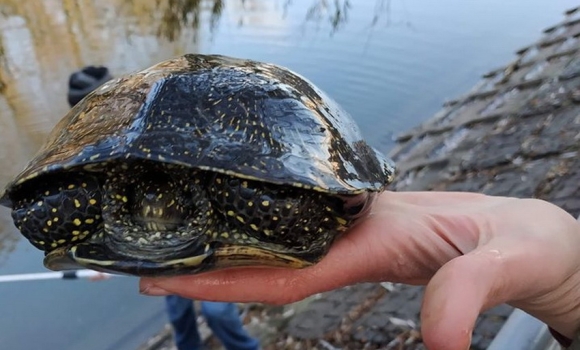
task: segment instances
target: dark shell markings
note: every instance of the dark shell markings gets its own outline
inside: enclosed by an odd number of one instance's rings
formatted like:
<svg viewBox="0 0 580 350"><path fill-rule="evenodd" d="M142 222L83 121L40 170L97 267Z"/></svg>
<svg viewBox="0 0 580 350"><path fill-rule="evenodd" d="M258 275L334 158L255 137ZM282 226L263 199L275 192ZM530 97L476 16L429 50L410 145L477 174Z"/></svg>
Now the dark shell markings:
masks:
<svg viewBox="0 0 580 350"><path fill-rule="evenodd" d="M83 99L60 121L36 156L6 189L1 203L11 208L15 225L32 244L46 252L44 263L49 269L60 270L85 267L103 271L141 275L166 275L194 273L227 267L257 265L302 268L317 262L325 255L335 239L369 211L374 198L392 181L394 168L391 162L365 142L352 118L330 98L303 77L276 65L228 57L190 54L166 61L139 72L110 81Z"/></svg>

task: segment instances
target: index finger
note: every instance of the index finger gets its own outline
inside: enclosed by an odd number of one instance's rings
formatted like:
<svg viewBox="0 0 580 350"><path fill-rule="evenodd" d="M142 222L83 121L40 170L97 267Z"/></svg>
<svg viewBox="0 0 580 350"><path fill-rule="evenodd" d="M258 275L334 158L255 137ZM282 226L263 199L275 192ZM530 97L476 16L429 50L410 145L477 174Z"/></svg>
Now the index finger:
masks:
<svg viewBox="0 0 580 350"><path fill-rule="evenodd" d="M322 262L307 268L298 269L255 267L233 268L194 275L188 275L164 278L142 278L140 282L140 291L145 294L176 294L195 299L244 302L262 302L276 304L284 304L300 300L310 295L354 283L360 279L364 269L360 265L362 256L359 249L353 245L351 240L346 238L339 241ZM162 288L167 293L159 292L156 288Z"/></svg>

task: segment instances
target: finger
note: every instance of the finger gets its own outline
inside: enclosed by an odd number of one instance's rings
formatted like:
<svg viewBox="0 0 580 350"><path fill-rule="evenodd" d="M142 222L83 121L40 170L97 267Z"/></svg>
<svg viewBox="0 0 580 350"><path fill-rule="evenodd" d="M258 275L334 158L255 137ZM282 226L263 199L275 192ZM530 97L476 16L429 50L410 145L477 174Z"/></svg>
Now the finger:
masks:
<svg viewBox="0 0 580 350"><path fill-rule="evenodd" d="M497 291L501 280L501 264L493 254L480 254L476 253L459 257L451 261L437 272L426 288L421 316L422 322L422 334L425 343L430 350L461 350L468 349L471 342L471 336L477 317L482 310L492 305L499 304Z"/></svg>
<svg viewBox="0 0 580 350"><path fill-rule="evenodd" d="M244 302L261 302L277 304L283 304L303 299L307 296L351 284L366 278L365 274L369 273L367 254L361 246L355 246L350 239L343 239L336 243L336 249L332 250L325 259L313 266L303 269L263 268L233 268L190 276L180 276L168 278L143 278L140 282L140 291L145 294L156 295L176 294L196 299Z"/></svg>
<svg viewBox="0 0 580 350"><path fill-rule="evenodd" d="M407 217L385 212L383 216L377 215L362 223L336 242L325 258L317 264L303 270L254 268L237 268L196 275L170 278L142 279L140 286L141 292L150 295L160 295L172 293L198 299L245 302L287 303L299 300L309 295L360 282L387 281L420 284L426 283L437 269L451 258L457 255L457 251L438 235L432 235L427 227L415 216Z"/></svg>
<svg viewBox="0 0 580 350"><path fill-rule="evenodd" d="M443 192L431 191L429 192L384 192L379 198L379 205L390 203L399 204L411 204L421 206L443 206L456 205L477 204L483 201L489 201L490 197L479 193L459 192Z"/></svg>
<svg viewBox="0 0 580 350"><path fill-rule="evenodd" d="M310 295L358 282L382 279L399 272L396 262L397 256L406 252L396 244L397 240L405 240L404 235L396 238L397 234L371 222L364 222L337 242L322 261L315 265L301 270L264 268L242 268L230 269L192 276L181 276L173 278L143 279L139 285L143 294L161 294L163 291L155 291L154 287L162 288L169 292L199 299L212 298L216 300L246 302L251 301L281 304L299 300Z"/></svg>
<svg viewBox="0 0 580 350"><path fill-rule="evenodd" d="M141 292L150 295L159 295L173 293L197 299L248 302L286 303L298 300L315 293L321 292L359 282L372 281L388 281L418 284L425 283L440 266L459 253L443 234L432 234L432 215L421 215L415 210L404 210L400 208L382 208L377 212L338 240L325 258L314 266L301 270L244 268L232 269L192 276L182 276L173 278L143 279L140 285Z"/></svg>
<svg viewBox="0 0 580 350"><path fill-rule="evenodd" d="M449 244L449 238L444 235L444 225L438 228L442 233L435 236L432 232L434 215L424 215L417 209L410 210L404 202L425 202L429 203L456 202L460 199L470 197L470 194L458 193L449 195L444 193L389 193L382 195L376 204L375 213L348 233L334 245L327 257L315 266L303 270L240 268L226 270L194 276L182 276L173 278L153 279L145 279L141 281L140 287L142 294L157 295L173 293L198 299L209 299L228 301L256 301L272 303L285 303L298 300L312 294L325 291L358 282L387 280L417 284L426 282L439 267L458 253L454 245ZM471 244L458 244L462 246Z"/></svg>

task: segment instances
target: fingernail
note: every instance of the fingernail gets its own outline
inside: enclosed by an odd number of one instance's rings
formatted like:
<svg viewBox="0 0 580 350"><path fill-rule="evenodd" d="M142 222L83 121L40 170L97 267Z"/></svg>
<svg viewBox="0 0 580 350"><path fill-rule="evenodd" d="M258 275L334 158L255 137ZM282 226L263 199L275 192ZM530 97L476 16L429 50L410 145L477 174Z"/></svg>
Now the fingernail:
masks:
<svg viewBox="0 0 580 350"><path fill-rule="evenodd" d="M140 291L139 289L140 294L151 296L163 296L170 295L171 293L164 289L156 285L151 283L152 284L147 284L140 287Z"/></svg>

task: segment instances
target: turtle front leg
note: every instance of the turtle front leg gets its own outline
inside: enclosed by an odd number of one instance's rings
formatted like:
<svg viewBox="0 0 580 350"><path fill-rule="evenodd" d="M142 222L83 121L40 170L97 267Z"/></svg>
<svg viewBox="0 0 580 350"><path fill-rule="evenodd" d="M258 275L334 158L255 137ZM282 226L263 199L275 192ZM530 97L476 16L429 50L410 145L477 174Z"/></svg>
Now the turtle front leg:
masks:
<svg viewBox="0 0 580 350"><path fill-rule="evenodd" d="M343 210L343 200L319 192L286 186L282 186L242 179L231 176L217 174L210 180L209 191L214 207L222 213L226 222L233 228L262 242L274 243L295 251L308 251L325 250L339 232L344 231L352 219L350 215Z"/></svg>
<svg viewBox="0 0 580 350"><path fill-rule="evenodd" d="M82 241L102 227L101 210L101 193L98 181L94 177L77 175L54 178L37 179L38 183L31 187L39 189L29 191L25 188L21 189L20 201L13 203L12 217L16 226L21 232L35 247L48 252L58 247Z"/></svg>

